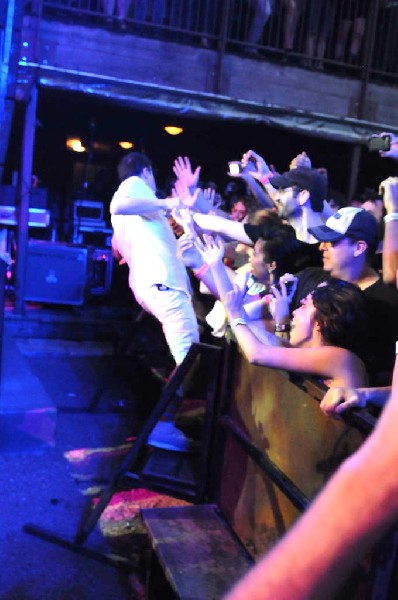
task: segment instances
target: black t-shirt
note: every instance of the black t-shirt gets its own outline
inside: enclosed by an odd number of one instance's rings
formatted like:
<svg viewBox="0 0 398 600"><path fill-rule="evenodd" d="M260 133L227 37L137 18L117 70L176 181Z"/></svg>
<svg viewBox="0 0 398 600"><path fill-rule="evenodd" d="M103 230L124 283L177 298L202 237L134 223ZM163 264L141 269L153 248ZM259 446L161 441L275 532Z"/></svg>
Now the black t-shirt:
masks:
<svg viewBox="0 0 398 600"><path fill-rule="evenodd" d="M319 249L319 244L310 244L297 240L298 250L295 261L293 272L296 273L308 267L321 267L323 263L322 259L322 255ZM244 229L246 234L252 241L254 245L258 239L267 239L270 227L266 225L255 225L248 223L244 223Z"/></svg>
<svg viewBox="0 0 398 600"><path fill-rule="evenodd" d="M398 340L398 291L389 286L380 279L363 291L366 298L369 318L369 327L370 347L373 351L373 364L369 368L369 372L371 379L371 384L375 386L391 385L392 376L395 360L395 345Z"/></svg>
<svg viewBox="0 0 398 600"><path fill-rule="evenodd" d="M299 307L302 299L304 299L309 294L321 283L327 281L330 277L330 273L319 267L310 267L296 273L298 280L297 287L290 306L291 311L292 311Z"/></svg>
<svg viewBox="0 0 398 600"><path fill-rule="evenodd" d="M392 375L395 359L395 344L398 339L398 291L384 283L381 278L363 291L366 301L368 316L368 343L366 364L371 386L382 386L391 384ZM308 295L322 282L326 281L330 278L330 274L322 269L316 268L309 268L297 273L298 281L297 288L291 304L291 311L300 306L300 300Z"/></svg>

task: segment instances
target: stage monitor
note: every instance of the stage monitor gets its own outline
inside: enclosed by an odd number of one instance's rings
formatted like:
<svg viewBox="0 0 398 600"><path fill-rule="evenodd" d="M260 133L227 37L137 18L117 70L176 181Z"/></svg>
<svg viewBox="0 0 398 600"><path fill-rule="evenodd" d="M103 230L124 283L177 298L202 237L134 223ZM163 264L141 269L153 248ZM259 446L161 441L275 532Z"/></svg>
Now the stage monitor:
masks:
<svg viewBox="0 0 398 600"><path fill-rule="evenodd" d="M88 224L90 222L94 223L103 220L104 212L104 207L103 202L98 201L84 200L75 200L73 204L73 222L83 222Z"/></svg>

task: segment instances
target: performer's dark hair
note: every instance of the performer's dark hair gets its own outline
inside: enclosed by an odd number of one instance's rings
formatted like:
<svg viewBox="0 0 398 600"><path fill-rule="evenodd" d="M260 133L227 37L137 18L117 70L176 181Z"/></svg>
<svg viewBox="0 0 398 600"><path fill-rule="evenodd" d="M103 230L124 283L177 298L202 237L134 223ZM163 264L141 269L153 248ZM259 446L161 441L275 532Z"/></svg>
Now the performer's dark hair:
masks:
<svg viewBox="0 0 398 600"><path fill-rule="evenodd" d="M118 173L120 181L123 181L128 178L132 176L138 176L142 173L145 168L147 168L152 170L152 166L151 162L147 156L141 153L137 152L131 152L123 157L119 163L118 168Z"/></svg>

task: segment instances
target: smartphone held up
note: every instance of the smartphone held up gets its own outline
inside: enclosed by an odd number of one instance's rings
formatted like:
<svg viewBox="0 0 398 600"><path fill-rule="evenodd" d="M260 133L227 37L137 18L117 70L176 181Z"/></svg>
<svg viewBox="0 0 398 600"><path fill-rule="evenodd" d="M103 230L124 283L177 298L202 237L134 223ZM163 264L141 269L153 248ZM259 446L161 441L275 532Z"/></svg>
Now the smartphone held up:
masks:
<svg viewBox="0 0 398 600"><path fill-rule="evenodd" d="M249 173L257 170L255 162L253 158L249 158L248 162L243 163L240 161L232 161L228 162L229 174L233 176L239 175L243 173Z"/></svg>
<svg viewBox="0 0 398 600"><path fill-rule="evenodd" d="M386 152L390 150L391 146L391 136L388 134L383 134L379 135L375 135L371 136L368 140L368 151L381 151Z"/></svg>
<svg viewBox="0 0 398 600"><path fill-rule="evenodd" d="M229 174L235 176L240 174L241 172L242 174L243 167L241 162L239 161L230 161L228 164L229 170Z"/></svg>

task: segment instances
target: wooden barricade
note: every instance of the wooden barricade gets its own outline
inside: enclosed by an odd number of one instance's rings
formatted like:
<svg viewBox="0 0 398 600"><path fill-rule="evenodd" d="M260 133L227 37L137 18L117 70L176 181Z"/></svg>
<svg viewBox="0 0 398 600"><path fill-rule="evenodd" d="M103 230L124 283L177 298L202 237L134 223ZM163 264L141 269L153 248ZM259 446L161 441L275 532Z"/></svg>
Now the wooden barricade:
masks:
<svg viewBox="0 0 398 600"><path fill-rule="evenodd" d="M192 600L215 600L232 586L231 569L238 577L244 568L270 549L286 532L342 462L360 446L375 424L375 418L365 410L351 413L339 421L325 416L318 405L327 388L315 380L277 370L248 364L233 342L227 349L224 364L223 382L218 413L214 428L215 440L211 461L213 468L206 497L210 504L193 509L179 508L164 515L151 511L144 511L144 517L154 550L175 596ZM395 572L397 536L392 534L359 567L338 595L339 600L387 599L396 579ZM176 562L174 549L184 543L184 558ZM164 535L164 518L173 533ZM188 579L180 577L185 567L190 574ZM186 545L189 538L193 541L192 550ZM179 529L185 533L179 541ZM242 545L248 557L242 555ZM187 526L191 533L187 538Z"/></svg>
<svg viewBox="0 0 398 600"><path fill-rule="evenodd" d="M364 440L367 422L364 421L362 431L344 421L339 421L325 416L320 409L319 400L325 392L325 386L299 378L294 383L286 372L249 364L239 352L235 357L231 380L231 391L222 410L224 417L222 421L226 435L222 466L220 470L218 503L234 530L254 557L262 554L282 536L298 516L299 511L268 477L233 434L237 430L261 453L275 465L304 494L303 503L312 499L343 460L355 451Z"/></svg>

